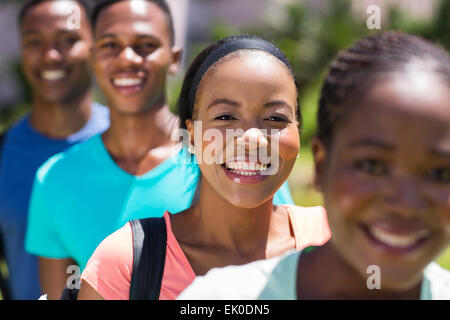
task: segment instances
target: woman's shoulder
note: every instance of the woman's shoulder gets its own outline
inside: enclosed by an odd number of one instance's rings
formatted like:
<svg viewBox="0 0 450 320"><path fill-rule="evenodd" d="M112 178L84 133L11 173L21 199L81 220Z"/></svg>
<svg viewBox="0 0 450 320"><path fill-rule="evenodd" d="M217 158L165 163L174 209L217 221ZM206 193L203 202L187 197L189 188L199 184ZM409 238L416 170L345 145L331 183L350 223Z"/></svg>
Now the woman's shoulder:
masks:
<svg viewBox="0 0 450 320"><path fill-rule="evenodd" d="M121 265L132 266L133 252L133 237L130 222L127 222L124 226L110 234L99 244L90 258L84 271L86 271L92 268L97 269L99 265L104 266Z"/></svg>
<svg viewBox="0 0 450 320"><path fill-rule="evenodd" d="M129 289L131 280L131 276L133 264L133 239L131 226L129 222L121 228L114 232L104 239L96 249L89 260L81 276L82 280L88 282L90 286L96 290L102 297L108 300L125 300L129 298Z"/></svg>
<svg viewBox="0 0 450 320"><path fill-rule="evenodd" d="M324 208L320 206L309 207L305 207L293 205L283 205L288 210L292 226L297 243L297 249L302 249L308 246L317 245L321 245L327 242L331 236L331 232L328 223L327 214Z"/></svg>
<svg viewBox="0 0 450 320"><path fill-rule="evenodd" d="M285 204L281 206L286 208L296 215L312 215L316 217L320 217L322 218L326 215L326 211L324 207L320 206L315 206L307 207L295 205Z"/></svg>

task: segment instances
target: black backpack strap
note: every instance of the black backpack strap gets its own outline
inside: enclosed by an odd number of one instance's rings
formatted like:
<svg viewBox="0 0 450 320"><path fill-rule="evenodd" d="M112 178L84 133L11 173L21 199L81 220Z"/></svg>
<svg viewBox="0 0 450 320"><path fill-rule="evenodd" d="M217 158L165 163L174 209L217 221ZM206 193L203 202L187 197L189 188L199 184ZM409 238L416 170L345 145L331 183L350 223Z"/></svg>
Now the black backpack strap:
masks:
<svg viewBox="0 0 450 320"><path fill-rule="evenodd" d="M150 218L130 221L133 235L133 266L130 287L130 300L158 300L160 292L162 279L164 270L166 252L167 236L166 225L164 217L160 218Z"/></svg>

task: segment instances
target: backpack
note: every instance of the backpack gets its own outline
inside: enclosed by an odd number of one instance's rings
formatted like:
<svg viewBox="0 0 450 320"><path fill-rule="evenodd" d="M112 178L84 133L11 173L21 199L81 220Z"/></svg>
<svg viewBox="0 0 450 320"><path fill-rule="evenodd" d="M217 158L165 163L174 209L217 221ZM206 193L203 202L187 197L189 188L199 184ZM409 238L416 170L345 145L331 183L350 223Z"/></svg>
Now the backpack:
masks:
<svg viewBox="0 0 450 320"><path fill-rule="evenodd" d="M158 300L160 292L165 263L167 236L165 218L149 218L130 221L133 237L133 264L130 287L130 300ZM78 295L78 289L69 289L67 286L62 292L61 300L76 300Z"/></svg>
<svg viewBox="0 0 450 320"><path fill-rule="evenodd" d="M4 300L10 300L11 296L9 290L8 280L6 278L2 273L0 267L0 291ZM4 245L3 236L0 229L0 261L5 260L5 256ZM1 164L2 149L6 134L6 130L0 134L0 162Z"/></svg>

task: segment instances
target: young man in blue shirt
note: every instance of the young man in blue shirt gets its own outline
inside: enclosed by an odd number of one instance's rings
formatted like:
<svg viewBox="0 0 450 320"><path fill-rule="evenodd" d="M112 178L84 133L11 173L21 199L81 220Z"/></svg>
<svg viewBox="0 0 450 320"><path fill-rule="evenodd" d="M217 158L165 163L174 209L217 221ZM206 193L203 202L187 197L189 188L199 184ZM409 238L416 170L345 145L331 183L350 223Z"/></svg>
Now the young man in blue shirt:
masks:
<svg viewBox="0 0 450 320"><path fill-rule="evenodd" d="M92 22L95 39L93 54L93 67L99 85L106 97L111 117L111 127L105 132L51 159L40 168L36 177L30 208L30 225L27 232L26 250L43 257L41 278L52 278L52 283L43 289L50 299L59 298L67 279L66 268L75 260L82 270L97 246L105 237L121 227L129 220L153 216L162 216L166 210L173 213L184 210L191 205L200 178L199 167L194 164L183 164L182 153L177 164L171 156L176 148L176 143L171 137L178 124L178 118L170 112L166 98L166 76L177 73L181 56L181 49L175 45L173 24L169 8L165 1L105 1L94 9ZM281 198L283 203L292 202L288 191L286 196Z"/></svg>
<svg viewBox="0 0 450 320"><path fill-rule="evenodd" d="M24 245L30 194L36 171L48 158L96 134L104 131L109 125L109 113L108 109L94 102L93 97L89 61L92 36L86 9L79 1L29 1L23 7L19 16L19 23L21 38L21 60L24 74L32 89L32 110L15 123L5 134L1 151L0 166L0 227L4 242L6 259L9 271L9 286L12 299L37 299L41 293L39 283L37 258L25 251ZM67 28L68 13L67 8L75 8L74 12L80 12L80 29L71 29Z"/></svg>

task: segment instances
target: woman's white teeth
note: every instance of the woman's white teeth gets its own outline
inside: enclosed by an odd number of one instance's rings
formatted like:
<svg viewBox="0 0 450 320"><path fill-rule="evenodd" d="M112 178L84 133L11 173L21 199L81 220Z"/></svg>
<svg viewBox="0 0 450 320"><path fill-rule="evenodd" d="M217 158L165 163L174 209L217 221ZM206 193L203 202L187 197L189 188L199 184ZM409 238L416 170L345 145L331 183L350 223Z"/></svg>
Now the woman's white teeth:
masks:
<svg viewBox="0 0 450 320"><path fill-rule="evenodd" d="M138 78L114 78L113 81L114 85L119 86L132 86L139 85L142 83L142 79Z"/></svg>
<svg viewBox="0 0 450 320"><path fill-rule="evenodd" d="M389 233L376 228L370 228L370 232L377 240L393 247L406 248L429 236L430 232L426 230L409 235L401 235Z"/></svg>
<svg viewBox="0 0 450 320"><path fill-rule="evenodd" d="M59 80L64 78L66 75L66 71L62 70L47 70L41 72L41 76L44 80L53 81Z"/></svg>
<svg viewBox="0 0 450 320"><path fill-rule="evenodd" d="M267 164L256 163L240 162L229 162L225 163L226 168L230 169L230 171L237 174L249 176L262 174L260 173L266 170L267 170L268 166ZM247 171L242 171L242 170L246 170Z"/></svg>

